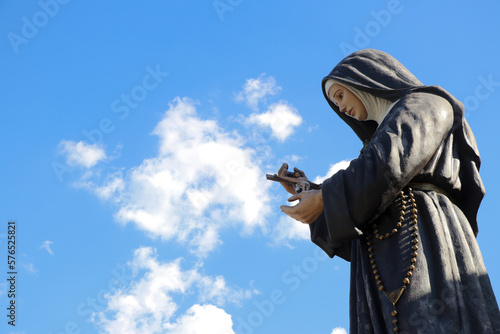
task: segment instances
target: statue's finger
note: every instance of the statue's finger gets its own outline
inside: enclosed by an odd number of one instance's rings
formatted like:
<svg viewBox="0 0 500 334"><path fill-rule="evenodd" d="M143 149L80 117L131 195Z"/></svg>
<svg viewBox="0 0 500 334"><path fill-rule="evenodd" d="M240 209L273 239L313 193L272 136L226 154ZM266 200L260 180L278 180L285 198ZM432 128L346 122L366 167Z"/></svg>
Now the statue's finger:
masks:
<svg viewBox="0 0 500 334"><path fill-rule="evenodd" d="M281 206L280 207L281 211L291 217L295 219L297 219L296 217L296 213L297 209L296 206L291 206L283 205Z"/></svg>
<svg viewBox="0 0 500 334"><path fill-rule="evenodd" d="M287 163L283 163L278 172L278 175L281 176L286 176L288 172L288 165Z"/></svg>
<svg viewBox="0 0 500 334"><path fill-rule="evenodd" d="M280 208L282 212L288 215L290 215L291 211L290 213L290 209L293 207L285 205L281 205Z"/></svg>
<svg viewBox="0 0 500 334"><path fill-rule="evenodd" d="M301 200L299 199L303 196L301 194L298 194L294 195L287 199L288 202L292 202L297 200Z"/></svg>
<svg viewBox="0 0 500 334"><path fill-rule="evenodd" d="M305 173L301 170L295 167L294 168L294 173L296 177L300 177L300 176L304 177L305 175Z"/></svg>

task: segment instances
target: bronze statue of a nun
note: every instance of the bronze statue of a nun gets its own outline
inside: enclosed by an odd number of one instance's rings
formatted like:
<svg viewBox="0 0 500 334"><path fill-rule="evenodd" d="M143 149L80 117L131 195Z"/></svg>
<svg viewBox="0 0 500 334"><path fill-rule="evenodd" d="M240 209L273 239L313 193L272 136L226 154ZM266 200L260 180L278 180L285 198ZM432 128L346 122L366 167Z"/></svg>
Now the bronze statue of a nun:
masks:
<svg viewBox="0 0 500 334"><path fill-rule="evenodd" d="M476 238L478 231L477 212L485 191L479 174L480 158L474 135L464 117L464 105L440 86L425 86L395 58L379 50L368 49L355 52L341 61L322 81L323 94L336 114L351 127L364 144L360 154L345 170L341 170L324 181L319 190L312 189L292 196L290 200L300 200L297 206L283 206L282 211L294 218L310 225L311 239L331 257L338 256L351 262L350 311L350 333L500 333L500 313ZM300 169L290 174L285 163L277 175L291 181L308 180ZM294 191L287 183L282 182L289 193Z"/></svg>

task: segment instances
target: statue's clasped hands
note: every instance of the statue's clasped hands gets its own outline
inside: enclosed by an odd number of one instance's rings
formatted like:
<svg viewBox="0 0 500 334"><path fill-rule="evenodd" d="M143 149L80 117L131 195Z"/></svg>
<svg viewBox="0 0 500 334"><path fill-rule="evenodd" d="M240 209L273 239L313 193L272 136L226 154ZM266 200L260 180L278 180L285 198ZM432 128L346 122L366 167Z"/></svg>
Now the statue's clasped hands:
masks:
<svg viewBox="0 0 500 334"><path fill-rule="evenodd" d="M323 201L320 186L308 180L304 172L295 167L293 172L288 172L288 164L284 163L279 170L278 173L273 176L268 175L268 179L279 181L286 191L293 195L287 201L292 202L298 200L298 204L294 206L280 206L281 211L293 218L303 223L310 224L314 222L323 212Z"/></svg>

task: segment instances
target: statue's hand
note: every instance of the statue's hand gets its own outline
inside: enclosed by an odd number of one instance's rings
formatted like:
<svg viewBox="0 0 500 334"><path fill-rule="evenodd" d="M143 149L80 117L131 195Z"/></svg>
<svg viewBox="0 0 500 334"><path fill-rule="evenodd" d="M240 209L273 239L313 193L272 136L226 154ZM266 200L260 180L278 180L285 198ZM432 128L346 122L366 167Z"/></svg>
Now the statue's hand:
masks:
<svg viewBox="0 0 500 334"><path fill-rule="evenodd" d="M289 198L288 201L291 202L296 200L300 200L298 204L294 206L288 206L284 205L280 207L282 211L289 216L301 222L306 224L310 224L317 220L324 210L322 194L322 190L311 190L307 191L304 191L300 193Z"/></svg>
<svg viewBox="0 0 500 334"><path fill-rule="evenodd" d="M279 177L285 180L288 180L292 182L298 182L303 184L307 182L308 183L310 182L309 181L306 176L305 173L297 168L294 168L294 169L293 173L289 172L288 171L288 164L284 163L283 164L277 174ZM280 182L286 191L293 195L296 193L294 185L292 183L284 182Z"/></svg>

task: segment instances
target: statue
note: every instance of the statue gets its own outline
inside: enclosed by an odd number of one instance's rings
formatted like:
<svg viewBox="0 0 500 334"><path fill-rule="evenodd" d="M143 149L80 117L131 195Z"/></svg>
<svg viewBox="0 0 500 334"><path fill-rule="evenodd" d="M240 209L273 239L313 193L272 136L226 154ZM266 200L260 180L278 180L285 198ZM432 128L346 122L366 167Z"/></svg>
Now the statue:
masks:
<svg viewBox="0 0 500 334"><path fill-rule="evenodd" d="M340 170L318 186L310 182L303 171L296 168L291 172L285 163L277 173L267 177L278 181L293 195L288 201L300 200L296 206L282 206L281 210L289 216L310 226L311 239L331 257L338 256L351 262L350 311L350 333L489 333L500 332L500 313L476 239L478 231L476 215L485 191L479 174L480 158L474 135L464 117L464 105L440 86L425 86L395 58L379 50L367 49L355 52L341 61L322 82L323 93L330 106L354 131L364 144L361 154L344 170Z"/></svg>

